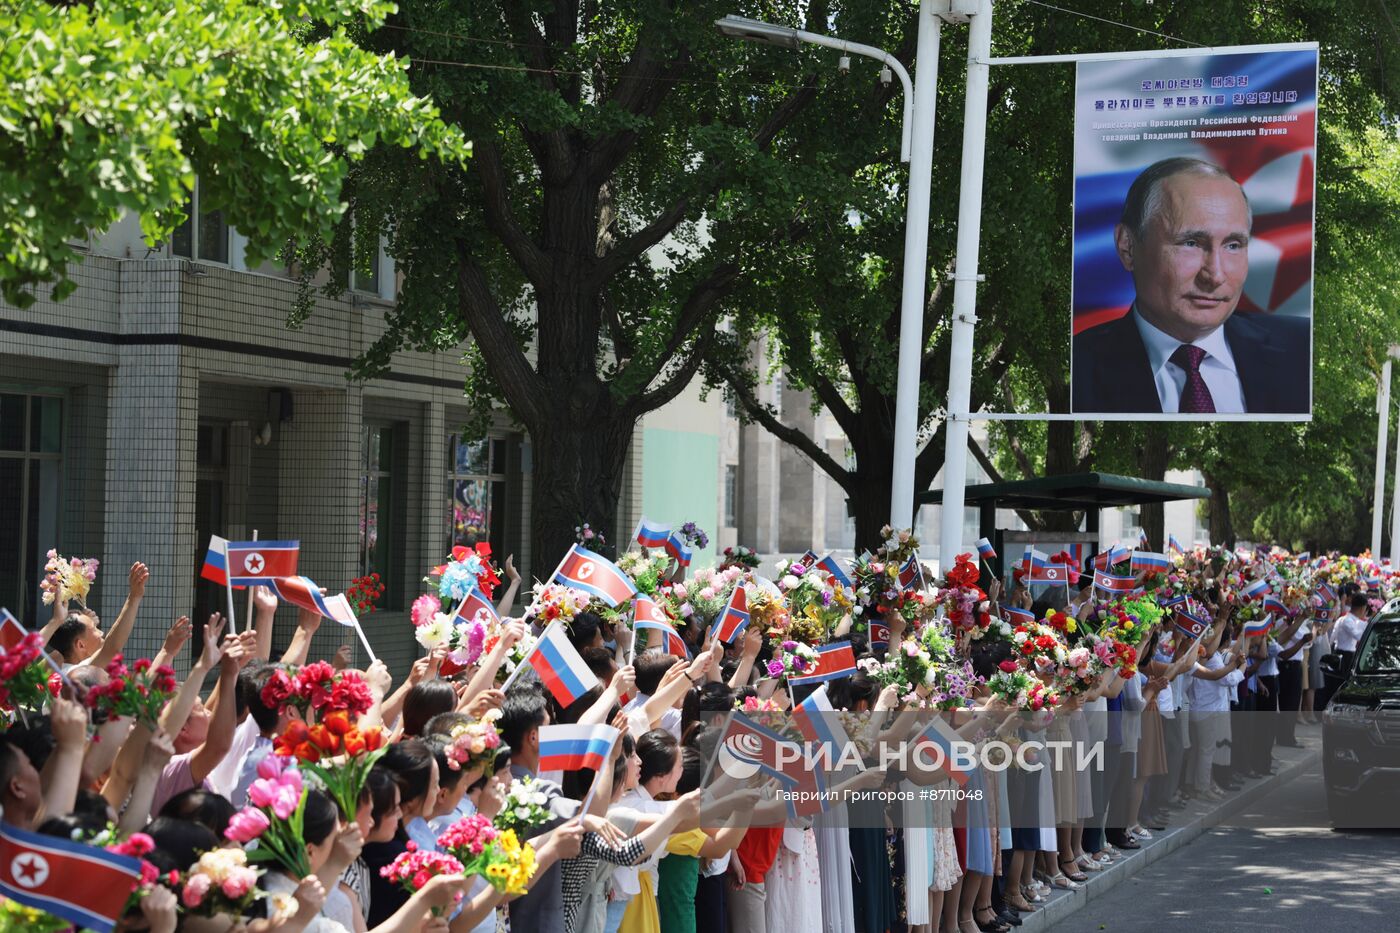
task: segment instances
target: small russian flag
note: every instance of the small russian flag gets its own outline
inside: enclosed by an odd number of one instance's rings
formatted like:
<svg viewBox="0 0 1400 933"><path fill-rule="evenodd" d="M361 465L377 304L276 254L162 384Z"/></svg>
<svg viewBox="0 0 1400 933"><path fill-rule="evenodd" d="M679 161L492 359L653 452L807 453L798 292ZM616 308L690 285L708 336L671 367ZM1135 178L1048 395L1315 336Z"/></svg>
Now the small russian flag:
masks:
<svg viewBox="0 0 1400 933"><path fill-rule="evenodd" d="M846 588L853 588L853 582L832 554L828 554L815 563L815 567L829 574L842 586Z"/></svg>
<svg viewBox="0 0 1400 933"><path fill-rule="evenodd" d="M619 735L619 731L610 725L602 724L581 725L577 724L546 725L539 728L539 771L563 771L567 772L589 769L596 771L602 770Z"/></svg>
<svg viewBox="0 0 1400 933"><path fill-rule="evenodd" d="M792 686L833 680L852 675L857 670L853 650L849 641L823 645L817 648L818 656L816 666L805 674L798 676L789 676L788 681Z"/></svg>
<svg viewBox="0 0 1400 933"><path fill-rule="evenodd" d="M632 581L620 568L601 556L575 543L567 553L551 579L598 597L614 608L632 598L638 592Z"/></svg>
<svg viewBox="0 0 1400 933"><path fill-rule="evenodd" d="M823 683L800 704L794 708L792 716L794 724L805 738L810 742L816 743L838 753L849 745L849 739L829 698L827 684Z"/></svg>
<svg viewBox="0 0 1400 933"><path fill-rule="evenodd" d="M725 609L716 620L711 629L712 635L727 644L731 643L746 629L750 618L747 609L746 591L743 585L739 584L735 588Z"/></svg>
<svg viewBox="0 0 1400 933"><path fill-rule="evenodd" d="M1150 547L1149 539L1144 529L1140 529L1138 543L1140 549L1145 550Z"/></svg>
<svg viewBox="0 0 1400 933"><path fill-rule="evenodd" d="M203 567L201 571L201 577L222 586L228 586L227 558L228 540L214 534L210 540Z"/></svg>
<svg viewBox="0 0 1400 933"><path fill-rule="evenodd" d="M1031 570L1037 567L1046 565L1048 562L1048 555L1038 550L1032 545L1028 545L1025 550L1021 565L1023 574L1029 574Z"/></svg>
<svg viewBox="0 0 1400 933"><path fill-rule="evenodd" d="M1130 557L1130 552L1125 548L1116 544L1109 547L1109 549L1096 555L1093 562L1096 569L1106 570Z"/></svg>
<svg viewBox="0 0 1400 933"><path fill-rule="evenodd" d="M933 757L937 769L961 787L966 785L969 779L969 773L956 767L954 760L955 745L966 743L950 725L944 722L941 717L935 716L915 740L915 748L925 745L933 745L941 752ZM920 761L917 756L914 761Z"/></svg>
<svg viewBox="0 0 1400 933"><path fill-rule="evenodd" d="M1263 609L1267 612L1282 615L1287 612L1285 604L1276 596L1271 594L1265 596L1262 602Z"/></svg>
<svg viewBox="0 0 1400 933"><path fill-rule="evenodd" d="M1156 573L1167 572L1172 564L1166 554L1137 550L1131 556L1131 568L1132 572L1146 571Z"/></svg>
<svg viewBox="0 0 1400 933"><path fill-rule="evenodd" d="M1169 550L1175 553L1184 553L1184 549L1174 534L1168 534L1168 544Z"/></svg>
<svg viewBox="0 0 1400 933"><path fill-rule="evenodd" d="M304 576L274 578L270 584L278 598L286 602L347 626L355 626L357 619L344 594L328 598L322 595L316 583Z"/></svg>
<svg viewBox="0 0 1400 933"><path fill-rule="evenodd" d="M665 550L682 568L690 565L692 558L692 552L680 531L675 531L669 535L664 545Z"/></svg>
<svg viewBox="0 0 1400 933"><path fill-rule="evenodd" d="M561 707L567 707L598 684L598 679L569 641L561 621L555 620L538 640L526 660Z"/></svg>
<svg viewBox="0 0 1400 933"><path fill-rule="evenodd" d="M1250 637L1262 635L1268 632L1272 625L1272 616L1271 615L1245 623L1242 629L1242 637Z"/></svg>
<svg viewBox="0 0 1400 933"><path fill-rule="evenodd" d="M887 647L890 641L891 635L888 625L881 622L871 622L869 628L869 639L872 650L877 647Z"/></svg>
<svg viewBox="0 0 1400 933"><path fill-rule="evenodd" d="M989 561L997 558L997 553L988 538L982 537L977 540L976 544L976 548L980 556L984 560Z"/></svg>
<svg viewBox="0 0 1400 933"><path fill-rule="evenodd" d="M1239 591L1239 595L1246 600L1252 600L1260 598L1272 592L1271 587L1267 580L1261 578L1250 583L1244 587Z"/></svg>
<svg viewBox="0 0 1400 933"><path fill-rule="evenodd" d="M640 520L635 535L636 541L644 548L664 548L671 534L670 526L652 522L644 516Z"/></svg>
<svg viewBox="0 0 1400 933"><path fill-rule="evenodd" d="M1013 625L1030 624L1036 621L1035 615L1032 611L1003 604L999 604L999 611L1001 619L1008 624Z"/></svg>
<svg viewBox="0 0 1400 933"><path fill-rule="evenodd" d="M1111 593L1130 593L1136 589L1136 578L1131 576L1118 576L1096 569L1094 573L1094 585L1096 589Z"/></svg>

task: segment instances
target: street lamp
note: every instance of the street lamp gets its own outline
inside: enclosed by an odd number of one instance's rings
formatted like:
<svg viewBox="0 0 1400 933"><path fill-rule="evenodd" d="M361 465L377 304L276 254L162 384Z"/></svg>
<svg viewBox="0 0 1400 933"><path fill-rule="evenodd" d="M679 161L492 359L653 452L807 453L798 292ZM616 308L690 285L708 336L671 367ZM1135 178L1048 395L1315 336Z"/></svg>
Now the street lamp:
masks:
<svg viewBox="0 0 1400 933"><path fill-rule="evenodd" d="M1389 415L1389 403L1392 359L1400 358L1400 345L1390 345L1383 367L1377 401L1378 421L1378 436L1372 534L1372 557L1378 561L1381 557L1381 531L1383 519L1386 450ZM1396 475L1396 485L1392 502L1391 541L1391 565L1400 565L1400 517L1400 458L1400 430L1397 430Z"/></svg>
<svg viewBox="0 0 1400 933"><path fill-rule="evenodd" d="M726 36L793 49L805 43L874 58L899 77L904 91L901 160L910 164L907 198L899 342L890 519L894 528L912 528L914 512L914 468L917 449L919 374L923 345L923 326L937 75L941 19L936 7L948 8L947 0L921 0L916 51L919 68L912 86L907 69L892 55L878 48L832 37L731 15L717 21L718 29ZM842 70L849 66L843 53Z"/></svg>

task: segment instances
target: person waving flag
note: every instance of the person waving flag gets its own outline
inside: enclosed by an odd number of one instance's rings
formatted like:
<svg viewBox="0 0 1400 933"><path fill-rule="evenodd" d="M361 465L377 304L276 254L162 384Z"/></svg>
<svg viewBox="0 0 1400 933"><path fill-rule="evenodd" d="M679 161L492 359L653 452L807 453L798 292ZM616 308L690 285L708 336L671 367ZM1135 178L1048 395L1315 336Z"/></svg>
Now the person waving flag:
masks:
<svg viewBox="0 0 1400 933"><path fill-rule="evenodd" d="M988 538L982 536L976 543L976 548L982 560L989 561L996 559L997 553Z"/></svg>
<svg viewBox="0 0 1400 933"><path fill-rule="evenodd" d="M550 579L583 591L601 599L611 607L615 607L631 599L637 592L632 580L619 568L605 558L575 543L569 550Z"/></svg>
<svg viewBox="0 0 1400 933"><path fill-rule="evenodd" d="M713 636L726 644L731 644L745 629L749 623L750 618L747 608L746 588L740 583L735 588L726 607L714 623L711 630Z"/></svg>
<svg viewBox="0 0 1400 933"><path fill-rule="evenodd" d="M662 632L661 645L664 652L689 659L690 653L685 643L662 608L647 596L638 595L633 603L634 615L634 634L633 657L635 657L636 643L641 640L641 632Z"/></svg>
<svg viewBox="0 0 1400 933"><path fill-rule="evenodd" d="M815 667L803 674L787 677L791 686L828 681L851 675L857 670L852 646L849 640L820 646L816 649L818 656Z"/></svg>
<svg viewBox="0 0 1400 933"><path fill-rule="evenodd" d="M576 771L586 769L597 771L602 770L620 733L616 728L605 724L564 724L560 725L547 725L539 727L539 771Z"/></svg>
<svg viewBox="0 0 1400 933"><path fill-rule="evenodd" d="M527 665L533 669L541 681L563 709L600 684L599 680L569 640L561 621L555 620L535 644L531 652L502 689L507 689L516 675Z"/></svg>
<svg viewBox="0 0 1400 933"><path fill-rule="evenodd" d="M122 918L127 900L141 880L142 868L140 859L108 852L102 848L55 836L43 835L19 829L9 824L0 824L0 894L11 900L98 933L111 933Z"/></svg>

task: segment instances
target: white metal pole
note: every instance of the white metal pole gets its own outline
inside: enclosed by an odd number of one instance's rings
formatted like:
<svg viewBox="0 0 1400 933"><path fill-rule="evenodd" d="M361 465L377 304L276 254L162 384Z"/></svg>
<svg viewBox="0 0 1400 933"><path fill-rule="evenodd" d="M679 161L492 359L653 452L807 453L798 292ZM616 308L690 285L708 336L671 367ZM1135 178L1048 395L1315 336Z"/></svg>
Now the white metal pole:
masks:
<svg viewBox="0 0 1400 933"><path fill-rule="evenodd" d="M1391 534L1391 567L1400 567L1400 425L1397 429L1396 445L1397 449L1394 466L1395 478L1392 494Z"/></svg>
<svg viewBox="0 0 1400 933"><path fill-rule="evenodd" d="M940 547L940 566L948 566L961 547L965 496L967 447L978 270L987 115L987 107L993 0L981 0L970 24L955 275L947 413Z"/></svg>
<svg viewBox="0 0 1400 933"><path fill-rule="evenodd" d="M1392 362L1388 357L1383 364L1376 406L1378 413L1378 435L1374 484L1373 517L1371 540L1371 555L1378 561L1381 555L1382 531L1388 438L1389 404Z"/></svg>
<svg viewBox="0 0 1400 933"><path fill-rule="evenodd" d="M920 5L914 83L913 116L904 252L890 515L894 529L912 528L914 512L914 471L917 451L919 372L923 348L923 328L927 264L927 247L941 19L933 10L933 0L925 0Z"/></svg>

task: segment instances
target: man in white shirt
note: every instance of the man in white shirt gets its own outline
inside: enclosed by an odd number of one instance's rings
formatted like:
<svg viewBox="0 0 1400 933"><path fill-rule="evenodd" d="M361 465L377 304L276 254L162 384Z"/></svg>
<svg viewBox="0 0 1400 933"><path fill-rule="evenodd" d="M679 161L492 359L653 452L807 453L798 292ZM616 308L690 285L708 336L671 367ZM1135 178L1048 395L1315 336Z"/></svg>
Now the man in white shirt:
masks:
<svg viewBox="0 0 1400 933"><path fill-rule="evenodd" d="M1342 657L1342 677L1349 675L1359 640L1366 630L1370 615L1369 598L1363 593L1356 593L1351 599L1349 612L1336 621L1332 635L1333 650Z"/></svg>

